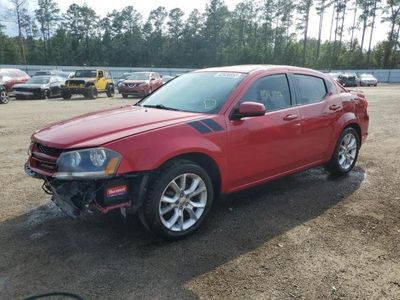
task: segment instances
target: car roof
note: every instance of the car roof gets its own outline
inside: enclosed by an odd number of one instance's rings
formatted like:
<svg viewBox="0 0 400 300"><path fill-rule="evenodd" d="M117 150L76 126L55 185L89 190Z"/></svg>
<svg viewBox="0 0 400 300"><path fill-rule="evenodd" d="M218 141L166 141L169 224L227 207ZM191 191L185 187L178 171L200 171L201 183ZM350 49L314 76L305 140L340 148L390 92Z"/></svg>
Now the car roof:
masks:
<svg viewBox="0 0 400 300"><path fill-rule="evenodd" d="M36 75L38 76L34 76L34 78L44 78L57 77L56 75Z"/></svg>
<svg viewBox="0 0 400 300"><path fill-rule="evenodd" d="M275 71L284 70L298 72L311 72L320 74L324 74L320 72L315 70L310 69L292 66L282 65L236 65L234 66L216 67L199 70L195 71L196 72L202 72L206 71L213 72L231 72L244 73L248 74L260 71Z"/></svg>

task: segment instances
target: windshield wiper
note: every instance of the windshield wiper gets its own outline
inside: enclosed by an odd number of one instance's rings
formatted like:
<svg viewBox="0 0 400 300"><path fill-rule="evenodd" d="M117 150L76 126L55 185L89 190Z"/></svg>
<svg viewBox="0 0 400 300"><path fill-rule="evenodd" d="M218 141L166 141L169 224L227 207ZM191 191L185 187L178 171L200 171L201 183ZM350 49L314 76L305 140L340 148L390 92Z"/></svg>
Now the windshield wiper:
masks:
<svg viewBox="0 0 400 300"><path fill-rule="evenodd" d="M162 109L167 110L178 111L182 111L180 110L175 108L164 106L166 105L160 104L156 104L158 105L143 105L141 106L151 108Z"/></svg>

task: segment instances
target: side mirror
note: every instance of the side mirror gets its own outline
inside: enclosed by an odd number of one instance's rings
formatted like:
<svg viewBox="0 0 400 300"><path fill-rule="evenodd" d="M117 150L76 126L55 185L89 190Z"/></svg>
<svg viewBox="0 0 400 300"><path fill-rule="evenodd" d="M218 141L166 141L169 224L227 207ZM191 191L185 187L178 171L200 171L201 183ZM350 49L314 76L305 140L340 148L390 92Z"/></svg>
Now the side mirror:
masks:
<svg viewBox="0 0 400 300"><path fill-rule="evenodd" d="M264 116L266 112L266 109L264 105L260 103L256 102L252 102L248 101L249 102L245 102L241 103L238 109L232 116L234 120L238 120L247 117L251 117Z"/></svg>

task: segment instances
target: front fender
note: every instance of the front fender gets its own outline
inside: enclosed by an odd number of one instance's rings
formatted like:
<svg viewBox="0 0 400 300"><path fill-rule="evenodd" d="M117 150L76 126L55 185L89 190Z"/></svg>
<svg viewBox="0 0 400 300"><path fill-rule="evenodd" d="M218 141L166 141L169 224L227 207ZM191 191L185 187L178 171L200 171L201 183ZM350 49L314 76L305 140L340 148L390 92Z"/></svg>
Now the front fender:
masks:
<svg viewBox="0 0 400 300"><path fill-rule="evenodd" d="M220 171L222 179L224 177L224 172L226 169L226 156L224 155L226 146L226 135L225 131L215 132L204 134L198 132L187 124L180 124L180 125L163 128L142 133L109 143L104 146L120 153L123 157L117 175L121 175L133 172L145 171L149 171L157 169L163 164L172 158L186 154L198 153L206 155L215 161Z"/></svg>

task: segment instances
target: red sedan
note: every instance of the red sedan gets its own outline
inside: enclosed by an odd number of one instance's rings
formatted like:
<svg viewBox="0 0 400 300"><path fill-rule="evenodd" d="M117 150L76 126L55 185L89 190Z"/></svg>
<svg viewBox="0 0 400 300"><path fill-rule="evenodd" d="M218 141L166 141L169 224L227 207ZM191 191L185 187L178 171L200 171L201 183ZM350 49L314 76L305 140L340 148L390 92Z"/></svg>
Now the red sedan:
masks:
<svg viewBox="0 0 400 300"><path fill-rule="evenodd" d="M137 97L143 97L150 94L162 85L163 83L161 76L155 72L136 72L131 75L125 80L119 83L117 87L120 93L122 94L123 98L127 98L130 95Z"/></svg>
<svg viewBox="0 0 400 300"><path fill-rule="evenodd" d="M3 83L5 87L7 92L10 92L15 84L20 84L25 83L29 78L30 80L30 76L23 71L22 71L18 69L0 69L0 82L2 82Z"/></svg>
<svg viewBox="0 0 400 300"><path fill-rule="evenodd" d="M185 236L196 230L208 214L214 199L220 195L234 192L314 167L324 165L329 172L339 175L344 175L353 169L361 146L368 134L367 102L362 93L352 94L326 75L313 70L293 67L248 65L200 70L180 76L135 105L93 113L48 126L33 134L26 171L31 176L44 180L46 191L53 194L53 200L66 214L75 217L95 208L105 213L118 208L125 215L126 211L137 212L148 229L164 238L175 239Z"/></svg>

